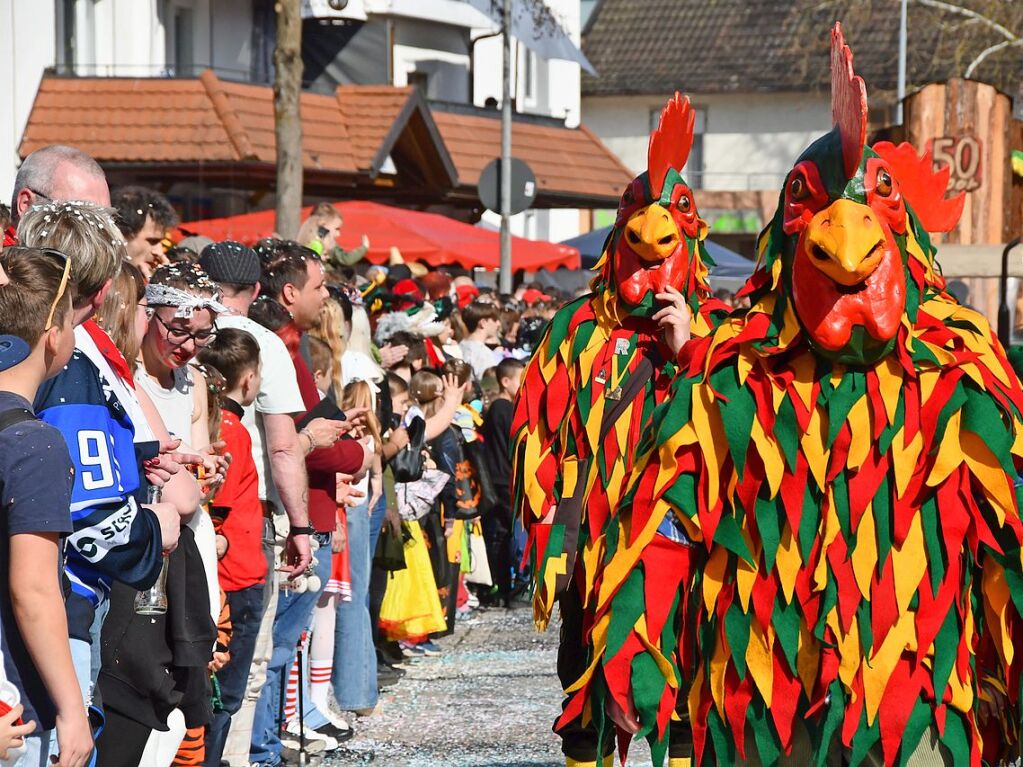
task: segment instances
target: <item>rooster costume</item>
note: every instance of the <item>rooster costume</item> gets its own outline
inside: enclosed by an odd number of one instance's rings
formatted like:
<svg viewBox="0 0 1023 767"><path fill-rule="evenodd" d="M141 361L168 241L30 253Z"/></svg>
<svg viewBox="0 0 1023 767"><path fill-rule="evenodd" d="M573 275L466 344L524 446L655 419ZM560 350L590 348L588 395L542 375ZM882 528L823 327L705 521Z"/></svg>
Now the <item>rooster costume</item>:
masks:
<svg viewBox="0 0 1023 767"><path fill-rule="evenodd" d="M995 764L1018 729L1022 527L1014 482L1023 464L1023 390L985 319L947 295L927 232L951 230L961 213L962 199L944 200L948 176L906 144L865 146L867 105L864 83L852 70L852 55L837 24L832 34L833 130L806 149L788 175L776 215L760 237L760 265L744 289L752 308L682 350L682 372L644 437L614 535L608 533L608 560L592 635L606 638L595 657L622 709L636 714L644 733L664 734L681 670L691 684L688 700L697 760L703 764L905 764L912 756L926 764ZM683 578L681 635L648 640L632 603L653 588L647 563L665 517L678 522L692 543L688 578ZM1000 691L1002 722L979 717L978 699Z"/></svg>
<svg viewBox="0 0 1023 767"><path fill-rule="evenodd" d="M663 401L678 368L675 355L663 340L659 324L651 318L659 310L654 295L672 286L682 294L692 314L691 335L702 338L725 315L726 305L711 298L706 278L709 261L702 244L707 228L698 215L692 192L680 174L692 145L694 115L688 100L676 94L663 110L658 128L650 136L647 171L634 179L621 197L616 223L605 246L590 293L559 310L525 370L513 420L513 491L515 506L529 534L528 547L534 582L534 619L539 629L547 627L556 599L560 599L563 624L558 673L566 689L575 684L586 668L585 646L604 552L604 533L624 489L639 436L657 404ZM613 752L613 742L603 738L598 747L597 730L578 696L578 705L567 706L557 725L569 764L591 764Z"/></svg>

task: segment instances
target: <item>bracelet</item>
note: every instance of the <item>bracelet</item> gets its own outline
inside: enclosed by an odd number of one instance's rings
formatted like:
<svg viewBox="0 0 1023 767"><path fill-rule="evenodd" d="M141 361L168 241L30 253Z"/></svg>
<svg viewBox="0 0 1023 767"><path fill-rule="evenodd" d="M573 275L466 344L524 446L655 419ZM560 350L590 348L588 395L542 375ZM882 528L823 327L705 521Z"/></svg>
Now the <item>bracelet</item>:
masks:
<svg viewBox="0 0 1023 767"><path fill-rule="evenodd" d="M315 531L313 527L307 525L305 526L291 526L290 531L290 535L311 535L315 533Z"/></svg>
<svg viewBox="0 0 1023 767"><path fill-rule="evenodd" d="M308 427L304 427L299 431L299 435L306 437L309 443L308 447L305 451L306 455L310 454L315 448L315 443L311 432Z"/></svg>

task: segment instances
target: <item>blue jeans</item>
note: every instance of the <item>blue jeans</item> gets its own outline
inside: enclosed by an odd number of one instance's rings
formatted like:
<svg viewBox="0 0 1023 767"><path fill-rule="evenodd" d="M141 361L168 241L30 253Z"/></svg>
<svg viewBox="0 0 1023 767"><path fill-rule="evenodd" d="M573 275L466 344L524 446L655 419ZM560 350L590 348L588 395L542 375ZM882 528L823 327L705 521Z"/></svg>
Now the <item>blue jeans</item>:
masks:
<svg viewBox="0 0 1023 767"><path fill-rule="evenodd" d="M230 661L215 675L219 684L222 709L215 712L206 734L206 757L204 763L208 767L219 767L232 717L240 709L245 693L248 676L262 619L265 585L258 584L226 594L233 630L229 647Z"/></svg>
<svg viewBox="0 0 1023 767"><path fill-rule="evenodd" d="M56 744L55 729L29 735L24 738L25 751L17 763L18 767L45 767L50 764L49 755L52 747L56 752Z"/></svg>
<svg viewBox="0 0 1023 767"><path fill-rule="evenodd" d="M275 765L280 759L281 745L277 723L281 690L296 654L296 647L303 633L310 628L313 610L321 591L309 591L299 593L281 589L273 629L273 650L267 669L267 678L256 707L250 751L250 761ZM329 578L331 572L330 533L316 555L317 561L314 571L324 585Z"/></svg>
<svg viewBox="0 0 1023 767"><path fill-rule="evenodd" d="M375 707L378 698L377 675L377 663L369 610L369 587L372 555L371 540L371 518L366 505L347 510L347 526L352 598L349 602L338 601L332 680L336 701L342 710L360 710ZM377 534L381 526L377 525Z"/></svg>
<svg viewBox="0 0 1023 767"><path fill-rule="evenodd" d="M370 561L374 555L386 513L387 507L386 495L382 494L373 510L372 508L370 519Z"/></svg>

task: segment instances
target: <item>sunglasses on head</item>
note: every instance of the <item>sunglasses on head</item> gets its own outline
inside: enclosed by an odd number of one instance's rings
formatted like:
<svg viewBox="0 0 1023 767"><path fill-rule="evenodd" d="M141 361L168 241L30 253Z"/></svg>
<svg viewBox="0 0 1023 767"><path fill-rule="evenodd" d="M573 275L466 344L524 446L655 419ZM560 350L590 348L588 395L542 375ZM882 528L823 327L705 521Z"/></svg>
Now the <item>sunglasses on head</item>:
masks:
<svg viewBox="0 0 1023 767"><path fill-rule="evenodd" d="M49 310L44 328L44 332L53 327L53 320L56 310L66 293L71 276L71 260L69 256L60 250L49 248L31 248L20 246L4 249L7 253L23 255L27 255L36 250L43 255L57 260L62 264L62 277L56 294Z"/></svg>

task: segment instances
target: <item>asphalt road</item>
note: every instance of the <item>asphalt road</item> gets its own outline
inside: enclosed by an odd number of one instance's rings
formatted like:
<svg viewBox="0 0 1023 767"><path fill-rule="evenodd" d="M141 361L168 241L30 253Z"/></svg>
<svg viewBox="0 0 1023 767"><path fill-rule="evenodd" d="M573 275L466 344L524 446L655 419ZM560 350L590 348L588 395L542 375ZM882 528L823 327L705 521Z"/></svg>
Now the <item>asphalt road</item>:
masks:
<svg viewBox="0 0 1023 767"><path fill-rule="evenodd" d="M553 718L560 709L561 693L555 670L557 626L542 635L533 630L530 609L513 611L487 610L459 623L454 636L438 641L444 651L440 656L420 659L409 665L406 677L383 693L376 714L355 721L357 734L344 748L326 757L325 766L371 764L375 767L564 767L559 738L550 731ZM650 767L649 756L645 744L635 743L627 767Z"/></svg>

